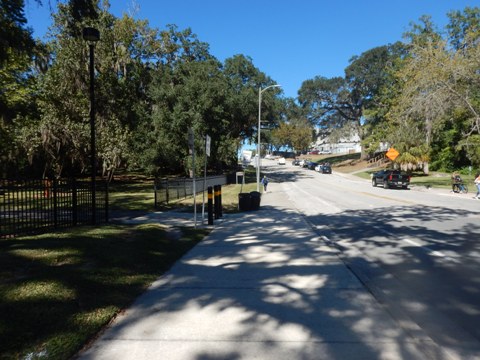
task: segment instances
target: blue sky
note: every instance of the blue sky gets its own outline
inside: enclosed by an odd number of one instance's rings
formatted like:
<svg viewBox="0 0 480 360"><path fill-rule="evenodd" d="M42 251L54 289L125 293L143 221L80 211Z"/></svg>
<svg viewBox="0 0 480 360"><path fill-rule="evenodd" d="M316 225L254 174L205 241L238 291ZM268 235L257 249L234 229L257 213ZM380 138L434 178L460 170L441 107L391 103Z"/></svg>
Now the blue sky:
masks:
<svg viewBox="0 0 480 360"><path fill-rule="evenodd" d="M434 23L442 29L447 22L447 11L462 10L467 6L480 6L480 1L446 0L260 0L169 0L111 0L111 12L119 17L125 12L132 14L135 18L148 20L152 28L165 29L167 24L176 24L180 29L191 28L201 41L207 42L210 46L210 52L221 61L236 54L250 56L257 67L282 86L285 96L295 97L303 81L319 75L328 77L342 76L350 58L372 48L400 40L412 21L417 22L421 15L431 15ZM47 5L42 9L32 0L27 0L25 11L29 26L33 28L35 37L43 37L50 23Z"/></svg>

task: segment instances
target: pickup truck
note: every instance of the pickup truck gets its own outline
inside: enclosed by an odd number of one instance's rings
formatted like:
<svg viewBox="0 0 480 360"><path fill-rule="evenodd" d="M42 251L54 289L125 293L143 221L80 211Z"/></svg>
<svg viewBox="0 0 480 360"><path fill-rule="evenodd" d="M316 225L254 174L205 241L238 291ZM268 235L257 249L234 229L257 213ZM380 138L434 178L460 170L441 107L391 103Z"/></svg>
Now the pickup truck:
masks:
<svg viewBox="0 0 480 360"><path fill-rule="evenodd" d="M395 187L407 189L410 183L410 175L405 174L398 170L389 170L387 169L376 172L372 175L372 186L375 187L378 185L383 185L384 188L387 189Z"/></svg>

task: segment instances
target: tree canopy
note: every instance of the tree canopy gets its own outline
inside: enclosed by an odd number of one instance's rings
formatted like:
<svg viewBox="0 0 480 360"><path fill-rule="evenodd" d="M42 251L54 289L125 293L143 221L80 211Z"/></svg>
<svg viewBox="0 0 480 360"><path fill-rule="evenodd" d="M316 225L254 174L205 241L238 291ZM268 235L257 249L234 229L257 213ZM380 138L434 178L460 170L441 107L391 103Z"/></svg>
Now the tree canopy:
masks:
<svg viewBox="0 0 480 360"><path fill-rule="evenodd" d="M233 55L221 62L210 53L209 44L201 41L191 29L168 25L163 29L152 28L148 22L125 14L118 18L111 14L108 0L58 0L52 8L52 24L45 42L33 39L25 19L22 0L3 0L0 4L0 170L3 176L19 176L30 174L55 177L85 175L90 172L89 85L89 45L82 37L83 27L96 27L102 38L94 45L97 150L96 159L103 176L110 178L120 169L133 170L153 175L188 174L188 132L193 131L198 155L203 157L204 139L207 134L212 138L212 154L208 161L209 171L220 171L236 167L238 151L244 141L257 141L259 91L277 83L255 66L251 58L242 54ZM283 98L278 87L262 93L262 141L277 149L285 147L305 152L313 144L315 132L337 138L354 131L361 137L364 158L379 152L379 144L386 143L396 147L401 153L395 163L409 169L417 168L450 170L468 166L480 167L480 8L468 7L461 11L452 11L445 29L438 29L428 16L421 17L417 23L412 23L402 42L375 47L351 58L343 76L328 78L320 74L303 82L296 99Z"/></svg>
<svg viewBox="0 0 480 360"><path fill-rule="evenodd" d="M418 23L412 23L410 29L405 35L405 41L374 48L352 58L343 77L327 78L320 76L304 81L299 92L299 102L311 123L329 132L348 129L347 124L353 125L361 139L363 156L379 152L379 143L388 143L400 150L401 154L396 160L396 164L409 169L421 167L428 173L430 162L435 169L449 170L472 165L480 167L479 116L480 94L478 85L480 80L479 68L480 34L479 28L480 8L467 8L463 11L455 11L448 14L450 21L446 26L446 31L439 31L429 16L422 16Z"/></svg>

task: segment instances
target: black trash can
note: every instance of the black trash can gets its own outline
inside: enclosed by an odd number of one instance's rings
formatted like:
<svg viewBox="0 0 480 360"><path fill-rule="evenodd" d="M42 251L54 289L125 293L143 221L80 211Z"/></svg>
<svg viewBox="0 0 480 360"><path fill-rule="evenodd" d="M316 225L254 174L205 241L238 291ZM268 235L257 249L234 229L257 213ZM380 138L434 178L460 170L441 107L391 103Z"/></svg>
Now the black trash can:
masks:
<svg viewBox="0 0 480 360"><path fill-rule="evenodd" d="M238 196L239 200L238 207L240 211L247 211L251 210L251 197L250 193L239 193Z"/></svg>
<svg viewBox="0 0 480 360"><path fill-rule="evenodd" d="M257 210L260 208L261 194L261 193L256 191L252 191L251 193L250 191L251 203L251 210Z"/></svg>

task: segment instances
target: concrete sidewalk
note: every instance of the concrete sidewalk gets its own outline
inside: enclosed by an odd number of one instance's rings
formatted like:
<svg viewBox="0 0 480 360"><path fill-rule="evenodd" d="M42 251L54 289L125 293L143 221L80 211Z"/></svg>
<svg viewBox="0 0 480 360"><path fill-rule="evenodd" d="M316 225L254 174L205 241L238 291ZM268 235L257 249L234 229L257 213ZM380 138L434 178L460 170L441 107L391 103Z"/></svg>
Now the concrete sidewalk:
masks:
<svg viewBox="0 0 480 360"><path fill-rule="evenodd" d="M113 323L91 347L80 355L80 359L160 359L203 360L212 359L423 359L429 358L422 350L434 347L428 338L414 338L402 328L362 285L341 260L336 250L326 244L291 206L279 184L270 184L269 193L263 195L261 210L225 216L224 220L217 222L211 234L179 261Z"/></svg>

